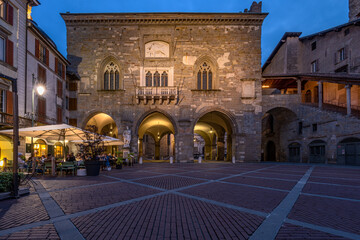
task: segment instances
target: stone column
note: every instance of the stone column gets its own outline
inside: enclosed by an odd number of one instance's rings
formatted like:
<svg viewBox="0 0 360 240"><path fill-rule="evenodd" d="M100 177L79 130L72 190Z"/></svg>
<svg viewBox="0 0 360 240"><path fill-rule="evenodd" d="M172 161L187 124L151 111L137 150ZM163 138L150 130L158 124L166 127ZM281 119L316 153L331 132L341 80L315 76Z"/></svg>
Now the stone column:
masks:
<svg viewBox="0 0 360 240"><path fill-rule="evenodd" d="M220 161L224 161L224 157L225 147L224 137L222 136L223 137L219 137L217 143L217 160Z"/></svg>
<svg viewBox="0 0 360 240"><path fill-rule="evenodd" d="M349 85L349 84L345 86L346 90L347 107L347 115L350 116L351 114L351 89L352 85Z"/></svg>
<svg viewBox="0 0 360 240"><path fill-rule="evenodd" d="M138 142L138 149L139 157L143 156L143 139L139 139Z"/></svg>
<svg viewBox="0 0 360 240"><path fill-rule="evenodd" d="M297 92L299 99L300 104L302 101L302 87L301 80L299 79L297 79Z"/></svg>
<svg viewBox="0 0 360 240"><path fill-rule="evenodd" d="M193 140L194 136L193 131L193 129L191 129L191 120L189 119L182 119L178 121L179 125L178 131L175 137L175 144L176 162L192 162L194 161L193 152L194 145Z"/></svg>
<svg viewBox="0 0 360 240"><path fill-rule="evenodd" d="M155 160L160 160L160 141L155 141Z"/></svg>
<svg viewBox="0 0 360 240"><path fill-rule="evenodd" d="M319 105L318 105L321 110L323 106L323 86L322 81L318 81L318 95Z"/></svg>
<svg viewBox="0 0 360 240"><path fill-rule="evenodd" d="M212 147L211 143L205 143L205 147L204 151L205 149L204 156L204 160L211 160L212 148Z"/></svg>

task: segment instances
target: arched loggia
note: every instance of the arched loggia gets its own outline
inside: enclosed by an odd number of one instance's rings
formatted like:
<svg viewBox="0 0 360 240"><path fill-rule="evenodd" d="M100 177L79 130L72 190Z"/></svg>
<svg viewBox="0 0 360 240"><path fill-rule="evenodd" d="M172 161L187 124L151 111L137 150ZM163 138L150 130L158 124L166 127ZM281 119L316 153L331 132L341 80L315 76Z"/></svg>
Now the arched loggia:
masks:
<svg viewBox="0 0 360 240"><path fill-rule="evenodd" d="M233 145L232 136L234 132L231 121L226 115L220 112L216 111L211 111L206 113L199 118L194 128L194 155L196 155L198 150L198 143L196 139L195 135L201 136L204 146L203 158L206 160L231 161L232 157L232 153Z"/></svg>
<svg viewBox="0 0 360 240"><path fill-rule="evenodd" d="M138 128L138 148L139 156L146 160L146 159L157 160L168 160L170 157L175 156L175 129L173 124L171 120L164 114L160 112L153 112L146 116L141 122Z"/></svg>

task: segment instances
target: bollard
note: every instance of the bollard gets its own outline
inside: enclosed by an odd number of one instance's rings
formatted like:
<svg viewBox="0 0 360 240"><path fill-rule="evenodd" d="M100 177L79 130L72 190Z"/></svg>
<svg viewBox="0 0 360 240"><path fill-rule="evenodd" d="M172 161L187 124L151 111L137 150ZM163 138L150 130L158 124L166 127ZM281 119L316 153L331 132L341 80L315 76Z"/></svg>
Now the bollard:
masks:
<svg viewBox="0 0 360 240"><path fill-rule="evenodd" d="M201 164L202 160L202 159L201 155L198 159L198 163Z"/></svg>
<svg viewBox="0 0 360 240"><path fill-rule="evenodd" d="M139 160L139 164L143 164L143 162L142 155Z"/></svg>
<svg viewBox="0 0 360 240"><path fill-rule="evenodd" d="M232 163L235 164L236 160L235 161L235 156L233 156L232 159Z"/></svg>
<svg viewBox="0 0 360 240"><path fill-rule="evenodd" d="M170 160L170 164L173 164L173 157L171 155Z"/></svg>

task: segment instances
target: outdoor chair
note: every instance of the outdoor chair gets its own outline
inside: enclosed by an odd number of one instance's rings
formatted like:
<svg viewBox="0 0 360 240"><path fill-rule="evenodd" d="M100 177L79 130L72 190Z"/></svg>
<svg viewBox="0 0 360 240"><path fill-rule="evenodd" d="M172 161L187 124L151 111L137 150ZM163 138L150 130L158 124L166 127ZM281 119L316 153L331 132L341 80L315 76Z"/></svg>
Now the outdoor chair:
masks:
<svg viewBox="0 0 360 240"><path fill-rule="evenodd" d="M50 174L51 172L52 166L51 162L46 162L45 164L44 162L43 170L43 174L45 174L48 169Z"/></svg>
<svg viewBox="0 0 360 240"><path fill-rule="evenodd" d="M64 171L68 172L66 171L72 171L72 175L74 176L76 169L76 164L78 163L74 162L63 162L61 166L60 173L62 176L62 171L66 170Z"/></svg>

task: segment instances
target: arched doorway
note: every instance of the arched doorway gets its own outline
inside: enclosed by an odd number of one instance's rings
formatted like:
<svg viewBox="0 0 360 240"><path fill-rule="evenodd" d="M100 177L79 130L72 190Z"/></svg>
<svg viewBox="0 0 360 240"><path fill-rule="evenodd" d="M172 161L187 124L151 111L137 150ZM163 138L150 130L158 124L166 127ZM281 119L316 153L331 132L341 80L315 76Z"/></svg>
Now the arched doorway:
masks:
<svg viewBox="0 0 360 240"><path fill-rule="evenodd" d="M266 150L265 161L276 161L276 147L274 142L273 141L269 141L266 146Z"/></svg>
<svg viewBox="0 0 360 240"><path fill-rule="evenodd" d="M301 145L299 143L293 142L295 143L291 143L288 148L289 148L289 162L301 162Z"/></svg>
<svg viewBox="0 0 360 240"><path fill-rule="evenodd" d="M175 157L175 129L173 124L167 116L162 113L158 112L153 112L145 117L141 122L138 128L138 147L139 157L143 157L144 161L145 160L168 161L170 157Z"/></svg>
<svg viewBox="0 0 360 240"><path fill-rule="evenodd" d="M289 159L287 154L289 146L288 144L294 140L290 140L297 137L299 133L293 130L298 128L298 118L296 114L291 110L287 108L281 107L277 107L268 111L263 115L262 120L262 135L261 142L263 157L264 161L275 161L284 162L295 159Z"/></svg>
<svg viewBox="0 0 360 240"><path fill-rule="evenodd" d="M203 152L202 152L204 160L231 161L232 159L232 139L233 129L231 119L223 113L217 111L213 111L207 113L200 117L196 124L194 128L194 152L193 152L195 159L199 154L199 149L203 149Z"/></svg>
<svg viewBox="0 0 360 240"><path fill-rule="evenodd" d="M86 122L85 129L86 129L94 131L99 134L116 138L118 138L118 129L116 124L113 118L110 116L104 113L98 113L94 115ZM118 146L107 146L106 152L109 153L114 154L117 152Z"/></svg>
<svg viewBox="0 0 360 240"><path fill-rule="evenodd" d="M309 162L312 163L325 163L326 161L326 142L325 142L321 140L315 140L309 144L309 153L310 151L309 158Z"/></svg>
<svg viewBox="0 0 360 240"><path fill-rule="evenodd" d="M337 163L339 164L354 165L360 165L360 139L356 138L347 138L340 142L337 147Z"/></svg>

